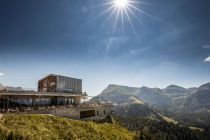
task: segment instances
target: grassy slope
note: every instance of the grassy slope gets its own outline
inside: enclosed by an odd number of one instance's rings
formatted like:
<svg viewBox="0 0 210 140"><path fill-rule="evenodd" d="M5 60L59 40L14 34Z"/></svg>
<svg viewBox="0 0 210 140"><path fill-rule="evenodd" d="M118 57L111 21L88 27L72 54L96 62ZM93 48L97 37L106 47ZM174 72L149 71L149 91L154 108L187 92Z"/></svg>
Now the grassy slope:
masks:
<svg viewBox="0 0 210 140"><path fill-rule="evenodd" d="M9 115L4 115L0 120L0 128L4 134L8 134L13 131L13 134L17 134L22 136L27 139L45 139L43 140L52 139L80 139L80 140L84 139L99 140L97 139L104 140L102 139L107 140L107 139L114 140L127 140L135 138L135 134L130 132L127 130L123 128L118 125L110 124L98 124L93 122L89 122L73 120L65 118L58 117L47 115L17 115L7 114Z"/></svg>
<svg viewBox="0 0 210 140"><path fill-rule="evenodd" d="M115 123L120 125L126 128L131 131L138 131L143 132L151 137L152 140L210 140L210 131L205 131L205 132L201 129L191 129L185 126L182 126L178 124L170 123L165 121L152 119L148 118L140 118L128 117L124 117L114 116L114 119Z"/></svg>

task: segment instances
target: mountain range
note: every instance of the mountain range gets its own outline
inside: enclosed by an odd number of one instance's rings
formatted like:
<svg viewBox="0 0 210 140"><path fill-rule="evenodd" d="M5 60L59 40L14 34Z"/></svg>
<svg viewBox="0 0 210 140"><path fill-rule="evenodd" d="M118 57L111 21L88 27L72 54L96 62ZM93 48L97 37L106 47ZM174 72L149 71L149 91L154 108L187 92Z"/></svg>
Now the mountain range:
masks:
<svg viewBox="0 0 210 140"><path fill-rule="evenodd" d="M0 91L6 90L9 91L23 91L25 90L21 87L17 87L7 86L3 86L0 82Z"/></svg>
<svg viewBox="0 0 210 140"><path fill-rule="evenodd" d="M198 126L202 128L210 126L210 93L210 82L205 84L199 87L185 88L180 86L174 85L170 85L167 87L162 89L160 88L151 88L143 86L144 87L131 87L111 84L106 88L97 96L91 99L90 102L108 102L114 104L113 111L117 116L121 116L135 118L143 117L156 119L159 120L164 120L176 124L178 123L182 125Z"/></svg>
<svg viewBox="0 0 210 140"><path fill-rule="evenodd" d="M4 90L5 88L0 82L0 91Z"/></svg>
<svg viewBox="0 0 210 140"><path fill-rule="evenodd" d="M143 86L144 87L131 87L119 85L108 85L108 87L102 91L102 93L90 100L93 102L98 100L102 102L110 102L117 105L122 104L130 104L130 98L133 97L147 104L156 108L160 108L165 109L180 111L197 111L203 109L210 109L210 83L206 83L208 84L201 85L200 87L186 88L180 86L174 85L170 85L167 87L163 89L159 88L151 88Z"/></svg>

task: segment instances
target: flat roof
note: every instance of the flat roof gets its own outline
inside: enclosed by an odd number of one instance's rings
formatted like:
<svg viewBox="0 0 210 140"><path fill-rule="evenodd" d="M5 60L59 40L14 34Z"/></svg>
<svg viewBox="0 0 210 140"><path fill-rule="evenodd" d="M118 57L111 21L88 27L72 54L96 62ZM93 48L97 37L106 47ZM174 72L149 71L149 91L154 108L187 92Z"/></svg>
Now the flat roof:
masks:
<svg viewBox="0 0 210 140"><path fill-rule="evenodd" d="M47 92L43 92L27 91L1 91L0 93L0 97L3 96L37 96L42 97L40 96L49 97L85 97L83 98L87 97L87 94L81 92L79 93L61 93Z"/></svg>
<svg viewBox="0 0 210 140"><path fill-rule="evenodd" d="M47 78L48 77L53 76L55 76L58 77L56 76L68 78L76 80L81 80L82 82L82 79L75 78L66 76L64 76L56 74L50 74L46 76L39 80L40 81L41 81Z"/></svg>

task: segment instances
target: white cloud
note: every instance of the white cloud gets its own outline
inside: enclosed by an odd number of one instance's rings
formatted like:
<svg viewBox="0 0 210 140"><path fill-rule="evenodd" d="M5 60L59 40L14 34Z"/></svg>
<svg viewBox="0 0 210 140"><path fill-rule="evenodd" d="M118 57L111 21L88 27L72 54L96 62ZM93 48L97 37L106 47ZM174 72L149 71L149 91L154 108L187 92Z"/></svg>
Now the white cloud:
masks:
<svg viewBox="0 0 210 140"><path fill-rule="evenodd" d="M203 61L206 62L210 62L210 56L208 57Z"/></svg>
<svg viewBox="0 0 210 140"><path fill-rule="evenodd" d="M208 45L204 45L203 48L210 48L210 45L206 44Z"/></svg>
<svg viewBox="0 0 210 140"><path fill-rule="evenodd" d="M1 73L0 71L0 76L3 76L4 74L5 73Z"/></svg>

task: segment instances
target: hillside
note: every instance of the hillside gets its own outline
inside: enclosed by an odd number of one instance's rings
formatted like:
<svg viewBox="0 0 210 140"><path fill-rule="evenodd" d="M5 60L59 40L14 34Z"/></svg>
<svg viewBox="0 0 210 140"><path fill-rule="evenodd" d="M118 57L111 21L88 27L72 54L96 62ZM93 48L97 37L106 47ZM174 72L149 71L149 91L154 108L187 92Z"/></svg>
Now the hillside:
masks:
<svg viewBox="0 0 210 140"><path fill-rule="evenodd" d="M91 98L91 102L96 102L98 100L104 102L110 102L114 103L119 104L125 103L130 101L129 97L134 96L139 92L139 88L125 86L117 85L110 84L107 88L102 91L98 96L93 98L92 100Z"/></svg>
<svg viewBox="0 0 210 140"><path fill-rule="evenodd" d="M4 90L5 88L0 82L0 91Z"/></svg>
<svg viewBox="0 0 210 140"><path fill-rule="evenodd" d="M154 111L146 105L134 103L130 104L123 104L115 106L113 110L116 115L119 116L134 117L149 117L160 118L160 116Z"/></svg>
<svg viewBox="0 0 210 140"><path fill-rule="evenodd" d="M164 108L166 108L171 105L171 99L166 95L164 93L161 89L157 88L149 88L144 86L142 87L141 87L139 92L137 93L137 97L138 97L144 101L144 102L149 104L152 105Z"/></svg>
<svg viewBox="0 0 210 140"><path fill-rule="evenodd" d="M92 140L99 140L97 139L104 140L130 140L135 138L135 134L118 125L110 124L98 124L90 121L90 122L81 121L73 120L65 118L57 117L49 115L5 115L1 118L0 122L0 126L1 132L0 139L2 137L10 139L25 139L34 140L41 139L39 140L60 139L74 139L87 140L91 139Z"/></svg>
<svg viewBox="0 0 210 140"><path fill-rule="evenodd" d="M171 85L167 87L162 89L158 88L151 88L143 86L138 88L134 87L123 86L115 85L110 85L99 94L98 97L93 98L91 101L97 101L97 99L103 102L110 102L115 104L114 109L115 114L119 116L130 117L148 117L157 118L160 120L172 120L172 122L178 122L183 125L185 125L207 129L209 129L210 123L209 124L210 112L210 83L205 84L198 87L186 88L179 86L175 85Z"/></svg>
<svg viewBox="0 0 210 140"><path fill-rule="evenodd" d="M181 93L180 94L182 93L184 94L184 93L188 92L187 89L184 88L180 86L175 85L171 85L169 86L164 89L163 89L166 93L171 94Z"/></svg>
<svg viewBox="0 0 210 140"><path fill-rule="evenodd" d="M196 92L191 95L187 98L186 99L183 106L184 106L184 109L190 111L198 111L202 110L206 109L204 110L209 110L210 108L210 83L206 83L208 84L201 85Z"/></svg>
<svg viewBox="0 0 210 140"><path fill-rule="evenodd" d="M187 97L188 94L192 93L197 89L192 88L186 89L180 86L175 85L171 85L167 87L162 90L169 96L174 99L178 99L182 98L180 99Z"/></svg>
<svg viewBox="0 0 210 140"><path fill-rule="evenodd" d="M142 118L128 117L114 116L114 118L115 122L131 131L135 131L138 133L143 133L149 135L151 140L209 140L210 138L210 131L204 131L201 129L190 127L182 126L178 124L169 123L163 120L152 119L148 118Z"/></svg>
<svg viewBox="0 0 210 140"><path fill-rule="evenodd" d="M24 139L29 140L45 140L58 139L75 140L73 139L87 140L91 139L92 140L138 140L169 140L167 139L174 140L180 139L191 140L198 140L202 139L204 140L208 140L210 135L205 131L192 129L164 121L149 118L121 117L114 116L112 119L114 123L103 123L88 121L90 122L76 120L48 115L20 115L9 114L1 116L0 123L0 139L7 139L11 140L15 139L20 140Z"/></svg>
<svg viewBox="0 0 210 140"><path fill-rule="evenodd" d="M25 90L21 87L15 87L9 86L5 86L5 89L8 91L23 91Z"/></svg>
<svg viewBox="0 0 210 140"><path fill-rule="evenodd" d="M100 93L98 96L91 99L91 102L94 102L98 100L104 102L109 102L119 104L129 103L130 101L130 97L134 97L140 100L143 100L145 103L161 107L166 107L170 105L171 101L171 99L166 95L164 93L161 89L155 88L142 87L140 88L132 87L117 85L110 85Z"/></svg>
<svg viewBox="0 0 210 140"><path fill-rule="evenodd" d="M91 102L99 101L106 102L110 102L114 104L130 104L130 99L133 98L140 100L149 105L156 108L156 107L167 110L175 112L180 111L184 112L187 111L197 111L205 109L209 110L210 108L210 83L205 83L207 84L202 85L198 88L195 87L191 88L187 88L189 89L179 86L175 85L171 85L163 89L157 88L153 88L145 87L145 86L137 88L138 87L132 87L117 85L110 85L99 94L98 96L91 99Z"/></svg>
<svg viewBox="0 0 210 140"><path fill-rule="evenodd" d="M23 91L25 90L21 87L17 87L7 86L3 86L0 82L0 91L4 90L11 91Z"/></svg>

